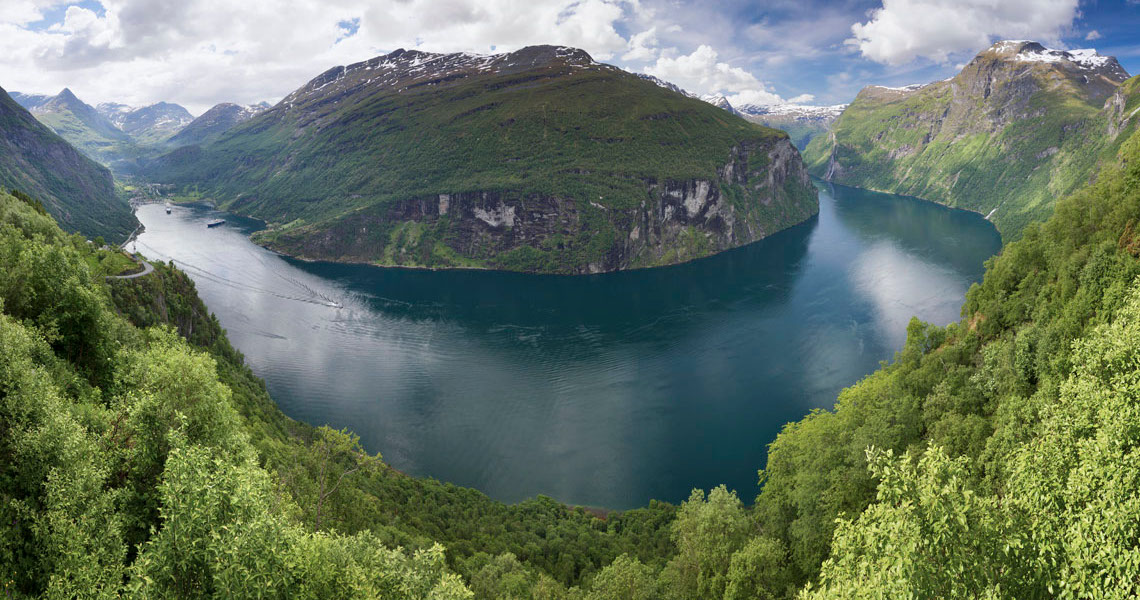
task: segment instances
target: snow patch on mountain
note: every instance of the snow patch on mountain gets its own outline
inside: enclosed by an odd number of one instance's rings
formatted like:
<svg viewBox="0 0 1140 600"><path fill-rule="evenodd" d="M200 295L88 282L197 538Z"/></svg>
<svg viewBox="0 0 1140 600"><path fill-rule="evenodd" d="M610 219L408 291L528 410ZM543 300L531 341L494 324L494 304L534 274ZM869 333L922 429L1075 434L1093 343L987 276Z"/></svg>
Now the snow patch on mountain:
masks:
<svg viewBox="0 0 1140 600"><path fill-rule="evenodd" d="M836 119L848 105L844 104L825 106L794 104L785 104L763 105L748 104L737 107L737 111L743 114L753 116L773 116L790 117L798 119Z"/></svg>
<svg viewBox="0 0 1140 600"><path fill-rule="evenodd" d="M1048 48L1037 42L1025 40L1003 40L991 47L990 51L1009 56L1016 62L1061 64L1068 63L1081 69L1100 72L1118 79L1127 78L1127 73L1114 57L1101 55L1094 49L1088 48L1084 49L1064 50Z"/></svg>

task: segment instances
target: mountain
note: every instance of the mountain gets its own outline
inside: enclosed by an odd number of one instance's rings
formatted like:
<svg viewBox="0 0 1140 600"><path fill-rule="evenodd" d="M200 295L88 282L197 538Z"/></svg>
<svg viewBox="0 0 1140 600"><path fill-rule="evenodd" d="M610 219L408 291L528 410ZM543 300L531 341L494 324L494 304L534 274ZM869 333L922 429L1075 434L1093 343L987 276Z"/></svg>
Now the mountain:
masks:
<svg viewBox="0 0 1140 600"><path fill-rule="evenodd" d="M673 92L614 67L597 63L584 51L564 47L538 46L500 55L436 54L404 50L325 72L259 116L228 131L212 145L183 147L148 166L151 180L196 187L228 209L267 220L270 228L255 239L272 248L304 258L432 267L467 267L565 273L589 273L679 263L757 240L811 217L819 205L798 153L784 133L752 124L703 102Z"/></svg>
<svg viewBox="0 0 1140 600"><path fill-rule="evenodd" d="M42 94L25 94L13 91L9 93L10 97L21 106L30 111L39 107L51 100L54 96Z"/></svg>
<svg viewBox="0 0 1140 600"><path fill-rule="evenodd" d="M637 76L658 86L682 95L694 98L702 98L698 95L687 91L673 83L666 81L651 75L640 73L636 73Z"/></svg>
<svg viewBox="0 0 1140 600"><path fill-rule="evenodd" d="M796 147L802 150L814 136L826 131L847 105L825 106L815 106L792 104L788 103L762 106L751 104L747 104L741 107L734 107L725 96L717 94L699 95L685 90L677 85L647 74L636 74L641 78L669 90L692 98L696 98L753 122L764 126L782 130L788 133Z"/></svg>
<svg viewBox="0 0 1140 600"><path fill-rule="evenodd" d="M799 149L803 150L814 137L827 132L847 105L819 106L792 104L761 105L748 104L736 107L737 113L752 122L786 131Z"/></svg>
<svg viewBox="0 0 1140 600"><path fill-rule="evenodd" d="M955 76L940 82L896 88L877 86L865 87L835 122L829 135L816 137L805 150L805 160L814 174L834 182L916 196L988 215L1006 239L1018 237L1027 223L1044 220L1052 211L1055 200L1088 182L1099 163L1116 155L1116 138L1108 134L1112 99L1128 75L1115 58L1098 55L1094 50L1054 51L1033 41L1003 41L980 53Z"/></svg>
<svg viewBox="0 0 1140 600"><path fill-rule="evenodd" d="M105 165L121 170L130 170L131 162L141 154L133 139L120 129L110 120L98 111L75 96L70 89L65 88L57 95L46 100L36 96L21 95L30 106L35 117L88 156Z"/></svg>
<svg viewBox="0 0 1140 600"><path fill-rule="evenodd" d="M732 114L739 114L735 108L733 107L725 96L717 94L709 94L707 95L700 96L700 99Z"/></svg>
<svg viewBox="0 0 1140 600"><path fill-rule="evenodd" d="M638 73L637 76L642 79L653 83L661 87L688 97L698 99L713 105L726 111L733 114L738 114L726 97L720 94L708 94L702 95L690 92L672 83L648 74Z"/></svg>
<svg viewBox="0 0 1140 600"><path fill-rule="evenodd" d="M222 103L214 106L200 116L184 126L181 130L168 139L168 143L174 146L183 146L197 144L207 144L216 140L224 133L235 126L249 120L268 109L269 105L265 102L255 105L243 106L231 103Z"/></svg>
<svg viewBox="0 0 1140 600"><path fill-rule="evenodd" d="M142 145L159 145L191 123L195 119L185 108L179 105L165 102L160 102L148 106L136 107L115 103L102 103L95 107L97 111L136 142Z"/></svg>
<svg viewBox="0 0 1140 600"><path fill-rule="evenodd" d="M122 241L138 225L129 206L117 197L111 174L107 169L81 153L52 131L0 89L0 186L19 190L42 202L50 214L66 229L80 232L89 237L102 236L113 242Z"/></svg>
<svg viewBox="0 0 1140 600"><path fill-rule="evenodd" d="M247 597L273 592L288 598L364 597L457 599L528 598L1130 598L1139 595L1137 525L1140 521L1140 119L1140 78L1132 78L1112 94L1109 131L1120 150L1100 167L1094 183L1059 201L1054 214L987 264L985 278L968 292L961 321L941 327L912 320L905 344L890 363L841 392L833 410L815 410L785 427L770 446L760 493L751 509L723 486L694 492L680 507L652 501L647 508L603 514L565 506L543 496L510 506L454 484L404 475L363 450L353 433L293 421L283 414L195 291L194 281L171 263L135 279L102 279L108 253L74 242L24 199L0 192L0 442L10 460L0 461L0 497L19 500L1 504L0 539L5 540L6 589L15 597L86 597L94 590L114 595Z"/></svg>

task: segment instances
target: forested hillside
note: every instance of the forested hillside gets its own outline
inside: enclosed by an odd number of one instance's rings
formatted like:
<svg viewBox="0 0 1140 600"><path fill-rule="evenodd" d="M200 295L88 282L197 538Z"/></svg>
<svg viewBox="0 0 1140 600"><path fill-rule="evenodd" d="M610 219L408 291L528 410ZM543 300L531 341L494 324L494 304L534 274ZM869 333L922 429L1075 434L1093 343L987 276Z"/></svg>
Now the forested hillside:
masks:
<svg viewBox="0 0 1140 600"><path fill-rule="evenodd" d="M203 305L186 275L166 265L142 279L103 281L104 263L81 237L64 234L32 199L0 193L0 580L8 597L138 596L143 597L619 598L940 597L944 598L1127 597L1140 593L1140 296L1140 138L1126 121L1118 156L1101 170L1094 184L1059 202L1049 221L1031 226L987 265L985 280L969 291L961 322L943 328L912 321L905 347L892 362L842 393L835 407L788 425L771 446L761 494L750 508L724 487L694 494L680 508L662 504L602 518L543 498L506 506L472 490L400 474L362 451L351 432L310 427L284 418Z"/></svg>
<svg viewBox="0 0 1140 600"><path fill-rule="evenodd" d="M828 134L815 137L803 153L812 174L838 183L920 197L977 212L991 219L1006 241L1017 239L1028 224L1043 221L1051 214L1056 200L1086 186L1102 165L1116 157L1122 106L1128 95L1127 73L1113 57L1101 56L1092 50L1052 51L1035 42L1003 41L981 52L951 79L896 89L873 85L864 88L833 124Z"/></svg>
<svg viewBox="0 0 1140 600"><path fill-rule="evenodd" d="M265 220L269 227L253 239L285 254L309 259L439 268L486 268L536 272L589 273L676 264L750 243L803 221L818 212L818 199L797 151L783 132L756 125L707 103L661 87L615 67L596 62L583 50L552 46L535 46L497 55L443 54L400 50L365 61L328 70L254 118L226 130L215 142L184 147L148 164L145 175L154 181L174 184L217 202L221 208Z"/></svg>
<svg viewBox="0 0 1140 600"><path fill-rule="evenodd" d="M890 364L842 393L833 411L819 411L787 427L771 447L755 512L759 528L788 547L788 571L800 583L822 577L811 597L1125 597L1138 593L1136 524L1140 521L1140 467L1135 449L1139 424L1136 381L1140 380L1140 242L1136 229L1140 214L1140 139L1133 124L1118 159L1101 170L1095 184L1059 202L1048 222L1027 227L1022 238L989 262L984 282L969 290L961 322L942 328L912 321L905 349Z"/></svg>
<svg viewBox="0 0 1140 600"><path fill-rule="evenodd" d="M82 154L13 100L4 90L0 88L0 187L17 188L35 197L63 227L71 231L78 231L91 238L102 236L114 243L122 242L138 224L127 203L117 197L111 173L104 167Z"/></svg>

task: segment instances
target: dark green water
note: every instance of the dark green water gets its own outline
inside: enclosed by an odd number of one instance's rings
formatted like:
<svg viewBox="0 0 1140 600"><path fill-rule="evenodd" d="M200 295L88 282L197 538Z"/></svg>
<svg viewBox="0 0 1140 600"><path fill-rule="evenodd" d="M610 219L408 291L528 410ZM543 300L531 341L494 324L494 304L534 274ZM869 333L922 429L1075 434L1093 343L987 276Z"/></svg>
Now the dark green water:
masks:
<svg viewBox="0 0 1140 600"><path fill-rule="evenodd" d="M759 243L696 262L668 268L594 276L566 277L471 271L433 272L293 261L266 251L246 240L256 223L228 215L226 226L208 230L203 223L219 214L205 207L178 207L168 216L158 204L139 209L146 228L137 249L157 259L172 258L195 278L200 293L286 414L310 423L352 428L369 449L400 470L474 487L508 502L543 493L569 503L620 508L645 504L651 498L680 501L694 488L726 483L749 502L757 492L756 471L764 465L766 447L783 425L818 407L831 407L839 390L869 373L901 347L911 315L942 324L957 319L966 288L982 276L984 260L1000 249L998 233L981 216L903 197L821 184L821 215Z"/></svg>

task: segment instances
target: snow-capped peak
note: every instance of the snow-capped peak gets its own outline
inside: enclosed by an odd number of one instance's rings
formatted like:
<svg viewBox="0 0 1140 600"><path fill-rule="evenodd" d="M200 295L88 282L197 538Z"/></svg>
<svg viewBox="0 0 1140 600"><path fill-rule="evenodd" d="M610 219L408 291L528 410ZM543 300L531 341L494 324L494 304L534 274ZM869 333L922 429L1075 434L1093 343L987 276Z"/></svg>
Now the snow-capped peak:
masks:
<svg viewBox="0 0 1140 600"><path fill-rule="evenodd" d="M738 111L743 114L753 116L764 116L764 115L793 117L799 119L825 119L836 118L849 105L843 104L824 106L782 103L784 104L760 105L748 104L737 107Z"/></svg>
<svg viewBox="0 0 1140 600"><path fill-rule="evenodd" d="M932 84L930 83L917 83L904 86L895 87L879 85L872 85L871 87L899 92L910 92L919 90Z"/></svg>
<svg viewBox="0 0 1140 600"><path fill-rule="evenodd" d="M1038 42L1023 40L1004 40L993 45L990 50L1018 62L1035 63L1068 63L1085 70L1099 71L1103 74L1122 80L1128 77L1127 73L1114 57L1101 55L1094 49L1086 49L1064 50L1048 48Z"/></svg>

